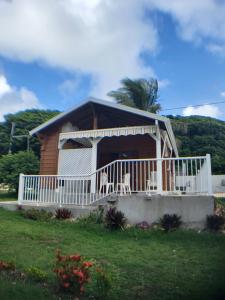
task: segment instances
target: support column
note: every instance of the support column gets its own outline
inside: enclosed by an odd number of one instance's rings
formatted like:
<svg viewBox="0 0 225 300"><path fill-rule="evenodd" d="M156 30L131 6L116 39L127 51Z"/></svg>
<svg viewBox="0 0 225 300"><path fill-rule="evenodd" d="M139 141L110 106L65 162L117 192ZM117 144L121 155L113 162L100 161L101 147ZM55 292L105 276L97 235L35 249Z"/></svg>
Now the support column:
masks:
<svg viewBox="0 0 225 300"><path fill-rule="evenodd" d="M96 174L95 174L97 167L97 146L101 139L102 138L96 138L92 140L91 139L92 146L92 150L91 167L91 193L95 193L96 191Z"/></svg>
<svg viewBox="0 0 225 300"><path fill-rule="evenodd" d="M156 129L156 150L157 168L157 191L160 195L162 192L162 168L161 145L161 137L160 130L158 122L158 120L155 121Z"/></svg>

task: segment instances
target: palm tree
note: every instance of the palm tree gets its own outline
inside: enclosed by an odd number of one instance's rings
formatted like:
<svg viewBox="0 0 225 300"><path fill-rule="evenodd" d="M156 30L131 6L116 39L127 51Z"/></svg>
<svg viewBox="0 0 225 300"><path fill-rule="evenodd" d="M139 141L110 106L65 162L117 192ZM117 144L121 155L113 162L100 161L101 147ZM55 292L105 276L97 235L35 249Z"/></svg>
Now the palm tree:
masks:
<svg viewBox="0 0 225 300"><path fill-rule="evenodd" d="M161 108L159 103L157 103L158 95L158 83L156 79L151 78L150 80L144 79L138 79L134 80L127 78L121 80L122 87L115 91L108 92L108 96L113 97L118 103L144 110L154 113L157 113Z"/></svg>

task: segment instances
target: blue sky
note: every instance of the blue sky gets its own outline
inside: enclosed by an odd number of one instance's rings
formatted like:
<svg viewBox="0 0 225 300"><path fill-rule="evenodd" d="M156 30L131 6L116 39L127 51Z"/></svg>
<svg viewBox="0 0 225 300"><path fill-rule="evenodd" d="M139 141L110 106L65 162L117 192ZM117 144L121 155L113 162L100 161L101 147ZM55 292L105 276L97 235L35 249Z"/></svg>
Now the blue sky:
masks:
<svg viewBox="0 0 225 300"><path fill-rule="evenodd" d="M90 95L108 100L107 91L118 88L120 79L125 77L136 78L142 77L146 78L155 77L159 80L160 86L159 92L162 109L184 106L189 108L160 112L164 114L175 114L188 115L197 114L210 116L225 120L225 104L206 105L212 102L225 101L225 1L211 0L185 0L181 1L175 0L168 1L164 0L126 0L122 1L104 0L70 0L66 1L56 0L48 0L44 2L36 0L29 0L12 1L0 0L0 120L3 120L3 115L8 113L35 107L53 109L64 110L72 106ZM203 103L202 107L191 107Z"/></svg>

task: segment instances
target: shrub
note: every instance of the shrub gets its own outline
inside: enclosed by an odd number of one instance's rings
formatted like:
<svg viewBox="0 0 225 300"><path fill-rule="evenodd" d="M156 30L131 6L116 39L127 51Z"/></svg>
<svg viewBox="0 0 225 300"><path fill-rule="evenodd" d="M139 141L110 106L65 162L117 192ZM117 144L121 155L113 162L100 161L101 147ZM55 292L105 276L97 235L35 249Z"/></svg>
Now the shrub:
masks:
<svg viewBox="0 0 225 300"><path fill-rule="evenodd" d="M97 210L95 210L92 212L91 212L89 216L90 218L93 222L94 223L98 224L102 224L104 221L104 208L101 206L99 206Z"/></svg>
<svg viewBox="0 0 225 300"><path fill-rule="evenodd" d="M221 229L225 223L225 220L223 216L213 215L208 215L206 220L206 224L207 228L208 229L212 231L217 231Z"/></svg>
<svg viewBox="0 0 225 300"><path fill-rule="evenodd" d="M164 215L160 220L160 224L163 229L167 232L179 228L182 222L181 221L181 217L176 215L177 214L164 214Z"/></svg>
<svg viewBox="0 0 225 300"><path fill-rule="evenodd" d="M36 267L33 267L33 266L25 270L29 278L30 278L38 282L42 282L46 280L47 278L47 273Z"/></svg>
<svg viewBox="0 0 225 300"><path fill-rule="evenodd" d="M72 212L69 210L65 208L60 208L56 210L55 213L55 218L58 219L70 219L72 216Z"/></svg>
<svg viewBox="0 0 225 300"><path fill-rule="evenodd" d="M78 222L80 225L95 224L102 224L104 221L104 209L103 207L99 207L99 208L93 211L88 215L83 217L78 218Z"/></svg>
<svg viewBox="0 0 225 300"><path fill-rule="evenodd" d="M0 159L0 182L8 185L12 189L18 190L19 174L22 173L30 175L28 174L37 174L39 169L39 163L38 159L34 154L33 152L22 152L22 151L15 154L11 154L3 155Z"/></svg>
<svg viewBox="0 0 225 300"><path fill-rule="evenodd" d="M78 254L65 256L62 256L60 251L58 250L56 254L56 268L53 270L56 274L59 286L62 290L70 292L75 296L78 296L85 292L84 287L89 281L90 279L90 269L93 265L93 263L89 261L85 261L85 260L82 256Z"/></svg>
<svg viewBox="0 0 225 300"><path fill-rule="evenodd" d="M28 219L42 221L47 221L52 218L52 213L47 211L43 209L40 210L32 208L32 209L25 210L21 210L20 212L23 217Z"/></svg>
<svg viewBox="0 0 225 300"><path fill-rule="evenodd" d="M106 214L105 221L106 227L112 230L119 229L124 229L124 227L126 223L126 219L124 215L125 214L120 211L117 211L115 207L109 209Z"/></svg>

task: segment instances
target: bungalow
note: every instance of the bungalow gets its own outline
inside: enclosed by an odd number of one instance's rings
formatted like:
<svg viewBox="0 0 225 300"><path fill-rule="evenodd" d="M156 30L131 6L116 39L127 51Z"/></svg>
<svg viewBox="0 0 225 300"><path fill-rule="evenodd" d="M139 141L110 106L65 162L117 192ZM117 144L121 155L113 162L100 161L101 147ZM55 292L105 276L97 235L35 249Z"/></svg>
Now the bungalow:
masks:
<svg viewBox="0 0 225 300"><path fill-rule="evenodd" d="M211 195L211 174L210 155L199 157L179 157L176 142L169 118L155 114L107 101L91 98L89 99L67 111L60 114L41 125L31 131L29 135L37 135L41 144L40 175L20 175L19 203L41 203L59 205L89 206L110 195L121 196L143 194L149 196L158 194L163 195Z"/></svg>

